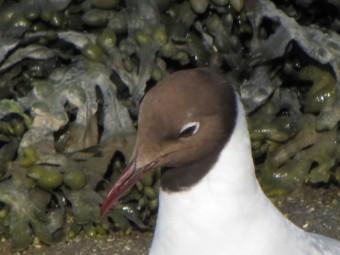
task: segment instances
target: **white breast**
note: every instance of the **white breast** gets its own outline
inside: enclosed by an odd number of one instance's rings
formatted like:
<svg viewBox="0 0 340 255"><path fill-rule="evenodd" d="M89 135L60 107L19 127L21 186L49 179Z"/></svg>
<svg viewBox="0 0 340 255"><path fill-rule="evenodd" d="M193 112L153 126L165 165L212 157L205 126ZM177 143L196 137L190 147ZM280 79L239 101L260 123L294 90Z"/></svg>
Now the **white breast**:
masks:
<svg viewBox="0 0 340 255"><path fill-rule="evenodd" d="M197 184L186 191L169 193L160 191L160 203L155 234L150 251L150 255L275 255L340 255L340 242L331 239L310 234L298 228L286 219L272 204L262 191L256 179L254 169L248 132L243 108L238 99L238 115L235 130L228 143L221 153L217 162L205 177Z"/></svg>

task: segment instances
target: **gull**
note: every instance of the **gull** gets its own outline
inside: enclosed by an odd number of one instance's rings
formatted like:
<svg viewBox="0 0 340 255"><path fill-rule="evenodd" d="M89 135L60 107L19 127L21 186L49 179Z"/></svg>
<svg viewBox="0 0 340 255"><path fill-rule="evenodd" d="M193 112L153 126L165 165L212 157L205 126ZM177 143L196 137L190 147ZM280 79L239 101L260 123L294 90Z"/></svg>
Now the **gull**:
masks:
<svg viewBox="0 0 340 255"><path fill-rule="evenodd" d="M139 113L137 137L133 154L130 162L112 187L101 206L101 211L104 215L118 200L128 190L147 173L156 168L161 168L159 206L156 227L149 255L340 255L340 242L322 235L307 232L293 224L276 208L263 192L256 178L245 112L240 99L230 81L217 71L211 68L198 68L172 73L149 91L142 101Z"/></svg>

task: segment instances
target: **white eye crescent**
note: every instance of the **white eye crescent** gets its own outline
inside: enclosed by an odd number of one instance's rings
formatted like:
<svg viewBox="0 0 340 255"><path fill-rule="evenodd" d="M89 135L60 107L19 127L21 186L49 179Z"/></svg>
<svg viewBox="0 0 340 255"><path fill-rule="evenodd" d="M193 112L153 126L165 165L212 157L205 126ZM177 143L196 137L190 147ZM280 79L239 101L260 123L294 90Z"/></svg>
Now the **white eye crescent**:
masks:
<svg viewBox="0 0 340 255"><path fill-rule="evenodd" d="M200 123L198 122L189 122L184 125L183 126L180 131L179 134L180 137L187 137L195 135L198 131L200 126Z"/></svg>

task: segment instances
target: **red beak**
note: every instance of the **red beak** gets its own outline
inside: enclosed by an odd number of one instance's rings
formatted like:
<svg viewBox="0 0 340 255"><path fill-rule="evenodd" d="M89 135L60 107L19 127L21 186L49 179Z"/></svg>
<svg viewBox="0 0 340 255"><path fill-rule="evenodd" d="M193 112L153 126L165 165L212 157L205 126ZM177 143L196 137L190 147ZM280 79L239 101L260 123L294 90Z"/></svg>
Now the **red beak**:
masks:
<svg viewBox="0 0 340 255"><path fill-rule="evenodd" d="M137 169L136 164L136 159L133 159L126 167L111 188L109 192L106 196L101 206L101 215L106 214L109 210L122 196L128 190L144 176L144 174L155 167L156 163L155 161L150 163L143 167Z"/></svg>

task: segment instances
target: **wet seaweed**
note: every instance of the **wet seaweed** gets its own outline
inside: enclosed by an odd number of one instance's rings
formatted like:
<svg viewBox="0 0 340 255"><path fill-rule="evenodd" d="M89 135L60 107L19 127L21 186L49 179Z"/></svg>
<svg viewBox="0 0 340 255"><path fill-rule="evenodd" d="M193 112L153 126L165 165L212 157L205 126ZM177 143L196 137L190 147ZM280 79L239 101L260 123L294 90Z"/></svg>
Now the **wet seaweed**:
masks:
<svg viewBox="0 0 340 255"><path fill-rule="evenodd" d="M134 228L145 230L153 228L158 204L159 173L145 177L104 218L99 215L99 205L108 189L128 160L133 145L139 104L146 91L168 74L176 70L200 66L214 65L226 72L226 78L232 80L246 108L257 174L266 192L270 195L282 194L293 191L302 185L338 185L340 181L340 158L338 125L340 118L339 81L340 27L337 15L340 11L337 1L298 0L294 1L244 0L143 0L48 0L13 1L5 0L0 2L0 234L11 239L13 249L22 250L32 243L35 235L42 243L51 244L65 238L72 238L82 231L92 238L112 231L127 234ZM333 10L326 14L320 6Z"/></svg>

